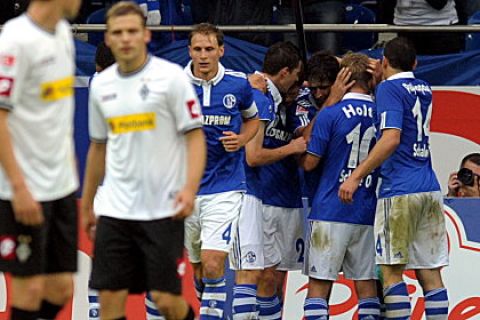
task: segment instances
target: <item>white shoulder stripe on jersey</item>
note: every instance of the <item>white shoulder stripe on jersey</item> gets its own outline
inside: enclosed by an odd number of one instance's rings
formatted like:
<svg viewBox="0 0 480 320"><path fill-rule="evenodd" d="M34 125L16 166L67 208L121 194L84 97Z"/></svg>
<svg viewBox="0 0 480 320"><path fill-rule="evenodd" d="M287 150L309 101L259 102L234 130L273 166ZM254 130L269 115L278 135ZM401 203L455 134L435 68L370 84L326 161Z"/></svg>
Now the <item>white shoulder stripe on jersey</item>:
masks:
<svg viewBox="0 0 480 320"><path fill-rule="evenodd" d="M245 79L247 79L247 75L245 73L237 71L229 70L231 69L226 69L225 72L226 75L229 75Z"/></svg>

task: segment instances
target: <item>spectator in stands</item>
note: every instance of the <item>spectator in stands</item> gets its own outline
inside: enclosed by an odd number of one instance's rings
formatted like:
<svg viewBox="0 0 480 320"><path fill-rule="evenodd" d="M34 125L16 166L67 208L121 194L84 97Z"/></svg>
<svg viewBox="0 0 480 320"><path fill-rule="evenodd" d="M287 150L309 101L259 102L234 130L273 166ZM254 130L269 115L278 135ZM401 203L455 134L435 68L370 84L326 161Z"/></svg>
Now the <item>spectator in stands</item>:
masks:
<svg viewBox="0 0 480 320"><path fill-rule="evenodd" d="M449 178L448 185L448 192L447 197L480 197L480 153L471 153L466 156L462 159L459 171L451 173Z"/></svg>
<svg viewBox="0 0 480 320"><path fill-rule="evenodd" d="M304 23L327 24L338 24L344 22L344 12L345 0L303 0L304 10ZM313 33L307 33L307 47L310 52L315 52L321 50L328 50L336 53L340 52L341 33L333 33L315 32ZM278 24L288 24L295 23L295 10L291 6L291 0L279 0L279 13ZM293 33L286 33L284 39L296 43L296 35Z"/></svg>
<svg viewBox="0 0 480 320"><path fill-rule="evenodd" d="M386 7L394 5L394 16L393 23L396 25L411 25L442 26L455 25L459 23L459 19L456 7L455 0L384 0L382 6ZM413 43L418 54L428 55L447 54L460 52L463 48L464 42L464 35L459 33L445 32L426 33L422 32L402 32L398 35L410 39Z"/></svg>

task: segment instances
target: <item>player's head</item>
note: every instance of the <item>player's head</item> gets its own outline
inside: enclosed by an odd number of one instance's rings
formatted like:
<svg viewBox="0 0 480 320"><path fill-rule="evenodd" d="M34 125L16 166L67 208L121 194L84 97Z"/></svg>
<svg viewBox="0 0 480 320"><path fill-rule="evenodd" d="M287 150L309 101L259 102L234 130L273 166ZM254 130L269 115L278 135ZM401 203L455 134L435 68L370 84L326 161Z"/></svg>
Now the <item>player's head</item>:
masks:
<svg viewBox="0 0 480 320"><path fill-rule="evenodd" d="M203 79L208 80L212 79L218 73L218 66L220 59L224 54L224 39L223 32L213 25L208 23L200 23L202 24L195 25L189 36L188 43L189 41L189 54L192 59L193 71L192 69L194 75Z"/></svg>
<svg viewBox="0 0 480 320"><path fill-rule="evenodd" d="M107 29L105 35L105 41L107 45L111 50L117 62L121 65L125 63L133 63L136 61L143 61L147 53L147 44L151 38L151 33L145 26L145 18L141 9L138 5L132 2L122 1L112 6L108 11L106 17L106 21Z"/></svg>
<svg viewBox="0 0 480 320"><path fill-rule="evenodd" d="M95 59L96 69L97 73L102 71L111 65L115 63L115 59L110 48L106 46L105 42L100 42L97 47L96 52Z"/></svg>
<svg viewBox="0 0 480 320"><path fill-rule="evenodd" d="M311 56L306 65L306 79L312 95L314 98L318 106L321 106L330 94L330 90L336 79L338 73L340 69L338 59L333 55L326 52L317 52Z"/></svg>
<svg viewBox="0 0 480 320"><path fill-rule="evenodd" d="M60 10L61 12L60 11L61 16L67 19L72 20L76 17L80 9L82 0L30 0L30 4L45 2L49 2L53 4L55 8Z"/></svg>
<svg viewBox="0 0 480 320"><path fill-rule="evenodd" d="M355 81L354 87L362 90L366 93L370 92L373 84L372 79L373 81L372 74L368 70L369 62L369 58L365 54L357 53L348 53L342 57L342 60L340 66L343 68L347 68L351 73L350 81Z"/></svg>
<svg viewBox="0 0 480 320"><path fill-rule="evenodd" d="M300 74L302 70L302 64L300 54L298 48L290 42L279 42L269 47L265 56L263 66L263 71L275 84L282 93L286 93L295 82L299 81Z"/></svg>
<svg viewBox="0 0 480 320"><path fill-rule="evenodd" d="M414 46L408 38L398 37L387 42L385 46L384 51L383 67L385 68L390 67L396 70L404 72L409 71L413 71L416 66L416 51Z"/></svg>

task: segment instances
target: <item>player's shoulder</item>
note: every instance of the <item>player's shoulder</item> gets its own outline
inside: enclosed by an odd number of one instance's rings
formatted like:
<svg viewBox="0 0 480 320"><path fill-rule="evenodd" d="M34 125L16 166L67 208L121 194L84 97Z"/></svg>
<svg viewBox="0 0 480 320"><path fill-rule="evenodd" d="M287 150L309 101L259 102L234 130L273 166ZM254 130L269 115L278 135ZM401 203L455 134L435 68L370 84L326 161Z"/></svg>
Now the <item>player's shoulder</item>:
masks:
<svg viewBox="0 0 480 320"><path fill-rule="evenodd" d="M246 74L242 72L229 69L225 69L224 75L222 81L223 79L224 84L228 85L228 87L232 88L236 87L245 88L246 86L250 87L248 80L248 78Z"/></svg>
<svg viewBox="0 0 480 320"><path fill-rule="evenodd" d="M101 72L96 74L92 79L91 82L90 87L93 89L100 87L105 86L105 84L115 81L115 80L118 76L118 66L115 62L114 64L108 67Z"/></svg>
<svg viewBox="0 0 480 320"><path fill-rule="evenodd" d="M247 80L247 76L245 73L238 71L237 71L230 69L225 69L225 77L231 77L235 79L240 79Z"/></svg>
<svg viewBox="0 0 480 320"><path fill-rule="evenodd" d="M176 81L180 78L187 79L184 69L179 65L162 58L154 56L149 56L148 68L149 76L151 76L158 79L163 78L172 79L172 81Z"/></svg>
<svg viewBox="0 0 480 320"><path fill-rule="evenodd" d="M33 24L26 15L22 15L8 21L4 26L2 31L0 34L0 38L4 41L9 41L19 43L26 42L30 42L32 38L30 30L34 28Z"/></svg>

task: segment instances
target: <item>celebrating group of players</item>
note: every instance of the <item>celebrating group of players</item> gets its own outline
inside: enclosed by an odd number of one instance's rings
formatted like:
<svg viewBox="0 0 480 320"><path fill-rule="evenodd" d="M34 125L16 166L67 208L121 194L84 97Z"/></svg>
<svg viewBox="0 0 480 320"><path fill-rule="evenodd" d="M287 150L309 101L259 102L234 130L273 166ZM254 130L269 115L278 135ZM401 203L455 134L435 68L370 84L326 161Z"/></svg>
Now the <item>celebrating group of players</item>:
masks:
<svg viewBox="0 0 480 320"><path fill-rule="evenodd" d="M207 24L196 25L188 38L191 61L184 69L148 54L146 46L151 37L141 10L134 2L119 2L108 11L105 39L117 62L92 80L89 102L89 131L91 140L82 197L82 225L96 242L90 286L100 291L100 319L125 319L125 303L128 292L149 292L149 297L166 319L194 319L194 312L181 296L182 257L184 244L193 267L201 319L223 319L226 296L224 265L228 255L236 276L232 307L234 319L281 319L283 282L286 271L303 269L310 280L304 307L305 320L328 319L328 301L332 284L340 271L356 282L359 319L409 319L410 305L407 288L402 279L403 269L414 269L424 290L426 319L447 319L448 298L439 269L448 264L447 240L439 185L431 166L429 143L429 125L432 109L432 92L430 86L412 75L416 63L415 50L407 40L398 37L387 43L381 64L361 54L348 54L340 60L328 54L315 53L304 66L296 46L282 41L268 48L261 71L251 76L225 69L219 62L224 53L223 34L217 27ZM79 9L67 0L33 0L27 14L8 23L0 38L0 209L0 269L13 273L12 319L53 319L72 292L71 275L76 269L76 223L73 193L77 187L72 139L73 48L64 19ZM382 274L384 315L375 285L378 273ZM308 223L304 218L302 197L308 199ZM32 37L15 37L16 30L27 30ZM303 69L307 86L300 82ZM44 50L31 50L40 45Z"/></svg>

